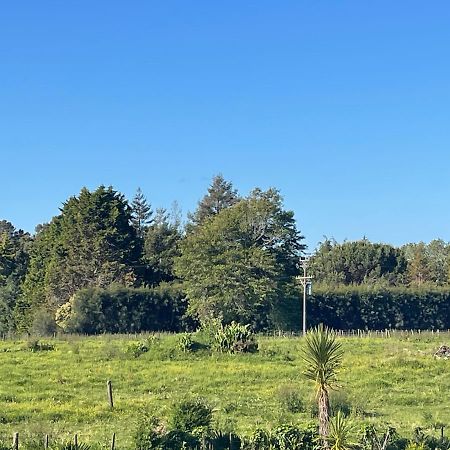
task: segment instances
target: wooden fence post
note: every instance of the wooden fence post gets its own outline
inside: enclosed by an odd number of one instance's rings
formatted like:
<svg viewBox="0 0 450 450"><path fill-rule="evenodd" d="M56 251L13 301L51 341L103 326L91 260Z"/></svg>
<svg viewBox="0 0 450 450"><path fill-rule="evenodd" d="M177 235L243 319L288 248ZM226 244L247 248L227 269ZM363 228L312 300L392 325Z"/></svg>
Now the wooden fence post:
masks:
<svg viewBox="0 0 450 450"><path fill-rule="evenodd" d="M18 450L19 446L19 433L17 432L16 431L13 435L13 450Z"/></svg>
<svg viewBox="0 0 450 450"><path fill-rule="evenodd" d="M110 408L113 409L114 406L113 399L112 384L110 380L108 380L107 383L107 388L108 400Z"/></svg>
<svg viewBox="0 0 450 450"><path fill-rule="evenodd" d="M115 437L116 437L115 433L112 434L111 445L110 450L115 450Z"/></svg>
<svg viewBox="0 0 450 450"><path fill-rule="evenodd" d="M74 445L77 450L78 447L78 436L76 433L74 436Z"/></svg>
<svg viewBox="0 0 450 450"><path fill-rule="evenodd" d="M45 450L48 450L49 446L49 435L47 434L45 435L44 446Z"/></svg>

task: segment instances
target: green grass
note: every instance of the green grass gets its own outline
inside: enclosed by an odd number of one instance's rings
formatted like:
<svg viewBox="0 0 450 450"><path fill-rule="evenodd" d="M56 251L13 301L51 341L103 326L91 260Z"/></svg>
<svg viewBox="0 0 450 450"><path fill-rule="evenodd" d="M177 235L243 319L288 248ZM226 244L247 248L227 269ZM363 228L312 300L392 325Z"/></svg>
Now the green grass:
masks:
<svg viewBox="0 0 450 450"><path fill-rule="evenodd" d="M301 377L302 365L300 356L301 338L259 337L259 354L239 355L212 354L207 350L185 354L177 349L177 335L162 335L150 346L150 351L137 358L125 352L129 343L137 338L120 336L72 337L41 341L55 345L55 350L30 352L25 341L0 341L0 440L10 441L13 432L18 431L24 439L50 434L51 438L68 439L77 432L82 442L100 442L107 446L112 433L116 432L118 448L130 447L137 421L144 411L168 420L173 403L187 397L198 396L206 398L215 408L215 419L218 426L225 429L234 429L243 434L249 433L257 427L271 428L283 422L310 423L313 386ZM432 354L443 343L450 343L450 334L397 335L388 338L376 337L341 338L345 352L344 365L340 373L341 393L335 401L348 403L356 422L389 423L408 436L416 425L426 425L425 414L450 424L450 360L435 359ZM291 413L280 398L297 392L304 406L301 412ZM106 385L108 378L113 382L115 407L112 411L108 408Z"/></svg>

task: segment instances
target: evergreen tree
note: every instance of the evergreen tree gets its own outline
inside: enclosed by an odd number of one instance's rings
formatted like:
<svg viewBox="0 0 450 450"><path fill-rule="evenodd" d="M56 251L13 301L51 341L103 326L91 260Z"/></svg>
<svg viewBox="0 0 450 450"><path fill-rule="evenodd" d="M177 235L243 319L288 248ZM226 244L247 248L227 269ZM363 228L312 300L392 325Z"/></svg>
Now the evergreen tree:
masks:
<svg viewBox="0 0 450 450"><path fill-rule="evenodd" d="M196 211L192 214L188 215L191 222L188 226L188 231L190 231L197 226L202 224L207 219L216 215L221 211L237 203L240 198L237 192L233 187L231 182L226 181L221 174L220 174L213 177L213 179L206 195L199 202Z"/></svg>
<svg viewBox="0 0 450 450"><path fill-rule="evenodd" d="M14 325L13 320L13 311L22 289L22 284L28 267L29 259L29 251L32 241L31 235L20 230L16 230L10 222L3 220L0 223L0 332L4 333L13 329Z"/></svg>
<svg viewBox="0 0 450 450"><path fill-rule="evenodd" d="M179 255L178 245L181 238L180 219L175 215L168 215L165 209L158 209L153 224L149 226L145 236L144 251L144 260L149 269L147 277L147 282L151 285L155 286L162 282L170 282L174 280L175 276L173 270L174 258Z"/></svg>
<svg viewBox="0 0 450 450"><path fill-rule="evenodd" d="M135 229L131 225L131 210L123 196L109 187L102 186L92 193L84 187L78 197L72 197L64 203L60 215L54 218L49 225L43 227L36 237L36 244L32 252L29 270L24 283L24 294L16 309L16 313L23 329L29 326L32 313L40 304L51 309L64 303L80 289L87 287L106 287L114 283L132 285L135 280L134 270L139 258L139 247Z"/></svg>
<svg viewBox="0 0 450 450"><path fill-rule="evenodd" d="M132 214L131 222L136 230L137 234L140 238L144 237L147 227L152 223L152 219L151 219L153 212L150 205L139 187L133 199L131 206L131 216Z"/></svg>
<svg viewBox="0 0 450 450"><path fill-rule="evenodd" d="M358 241L345 242L340 244L335 241L327 239L321 244L311 260L310 268L315 281L332 285L341 284L345 285L371 283L376 282L389 285L402 284L406 268L406 261L402 251L388 244L372 243L366 238Z"/></svg>

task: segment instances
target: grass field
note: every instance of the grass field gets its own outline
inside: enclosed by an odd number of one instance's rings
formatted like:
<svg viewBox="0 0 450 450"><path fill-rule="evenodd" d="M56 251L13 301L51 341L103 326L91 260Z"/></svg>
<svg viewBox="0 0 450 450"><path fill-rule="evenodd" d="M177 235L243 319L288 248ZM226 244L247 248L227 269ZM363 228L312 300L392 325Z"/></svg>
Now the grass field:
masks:
<svg viewBox="0 0 450 450"><path fill-rule="evenodd" d="M249 433L257 427L269 428L287 422L305 424L315 420L311 416L313 386L301 377L302 365L300 354L302 338L259 337L259 353L244 355L216 354L206 350L186 354L177 349L178 335L161 335L155 339L148 352L136 359L125 351L132 340L144 340L145 336L132 337L116 336L84 337L69 336L65 338L41 340L54 345L55 350L30 352L26 341L0 341L0 437L9 441L13 432L18 431L23 436L41 436L46 434L63 439L78 433L81 441L108 443L112 432L116 432L118 448L129 448L138 417L145 411L167 419L173 404L186 397L202 396L215 407L215 419L219 427ZM391 337L355 337L341 338L345 354L343 369L340 373L341 393L334 401L351 407L354 422L390 423L405 435L410 435L413 427L437 420L450 424L450 361L433 357L434 351L443 343L450 343L450 334L423 334L419 335L396 334ZM109 379L113 382L115 409L109 410L105 382ZM300 399L300 413L291 413L285 402L296 400Z"/></svg>

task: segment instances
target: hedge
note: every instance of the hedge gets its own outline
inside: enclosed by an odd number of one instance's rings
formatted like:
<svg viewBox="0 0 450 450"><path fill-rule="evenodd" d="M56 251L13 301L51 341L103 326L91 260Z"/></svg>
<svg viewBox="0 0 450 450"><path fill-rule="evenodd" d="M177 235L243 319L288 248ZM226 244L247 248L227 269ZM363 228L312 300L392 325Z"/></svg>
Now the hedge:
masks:
<svg viewBox="0 0 450 450"><path fill-rule="evenodd" d="M450 291L441 290L431 291L394 288L389 290L375 290L355 289L318 291L308 299L308 324L313 325L323 323L335 329L345 330L358 329L364 330L403 329L441 330L450 328Z"/></svg>

